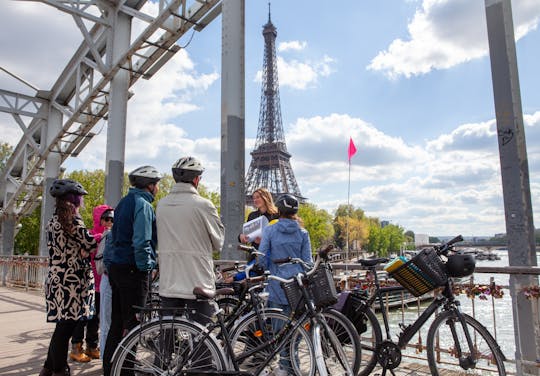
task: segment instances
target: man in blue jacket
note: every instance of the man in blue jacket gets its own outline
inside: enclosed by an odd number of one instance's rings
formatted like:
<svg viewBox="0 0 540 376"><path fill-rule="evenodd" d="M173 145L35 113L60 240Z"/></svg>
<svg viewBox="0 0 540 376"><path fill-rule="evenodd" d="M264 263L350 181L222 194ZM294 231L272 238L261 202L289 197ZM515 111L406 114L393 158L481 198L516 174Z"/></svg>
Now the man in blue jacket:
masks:
<svg viewBox="0 0 540 376"><path fill-rule="evenodd" d="M111 371L111 361L115 350L124 335L138 324L137 313L133 306L144 306L148 290L150 273L156 266L156 254L155 250L157 245L156 219L154 210L151 204L158 191L158 184L162 176L154 166L142 166L129 173L129 179L132 186L126 196L121 199L115 210L115 221L110 234L110 238L104 262L107 269L112 291L112 310L111 323L105 347L103 363L104 375L109 376Z"/></svg>

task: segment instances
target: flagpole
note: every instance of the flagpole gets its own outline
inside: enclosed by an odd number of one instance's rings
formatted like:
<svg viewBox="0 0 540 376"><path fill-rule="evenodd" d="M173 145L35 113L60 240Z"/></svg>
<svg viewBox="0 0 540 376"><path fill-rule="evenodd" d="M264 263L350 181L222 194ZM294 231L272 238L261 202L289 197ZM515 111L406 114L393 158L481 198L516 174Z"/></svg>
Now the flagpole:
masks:
<svg viewBox="0 0 540 376"><path fill-rule="evenodd" d="M350 181L351 165L351 161L349 157L348 176L348 185L347 206L347 212L346 233L346 264L345 273L348 277L349 250L349 231L350 209ZM346 279L346 287L348 287L348 278L347 276Z"/></svg>

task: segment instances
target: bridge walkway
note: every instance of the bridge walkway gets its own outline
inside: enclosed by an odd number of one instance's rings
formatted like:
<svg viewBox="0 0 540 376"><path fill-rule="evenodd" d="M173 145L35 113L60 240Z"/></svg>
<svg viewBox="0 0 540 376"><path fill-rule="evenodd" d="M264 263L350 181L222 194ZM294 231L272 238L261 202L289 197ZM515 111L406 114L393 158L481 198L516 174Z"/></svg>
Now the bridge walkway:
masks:
<svg viewBox="0 0 540 376"><path fill-rule="evenodd" d="M37 376L45 360L50 338L54 329L54 324L45 322L44 298L41 291L26 291L20 288L0 287L0 376ZM102 364L100 360L94 360L85 364L69 361L72 375L97 376L102 375ZM420 364L402 364L395 373L399 376L425 376L430 374L427 365L427 361ZM373 375L381 375L381 370L376 369Z"/></svg>

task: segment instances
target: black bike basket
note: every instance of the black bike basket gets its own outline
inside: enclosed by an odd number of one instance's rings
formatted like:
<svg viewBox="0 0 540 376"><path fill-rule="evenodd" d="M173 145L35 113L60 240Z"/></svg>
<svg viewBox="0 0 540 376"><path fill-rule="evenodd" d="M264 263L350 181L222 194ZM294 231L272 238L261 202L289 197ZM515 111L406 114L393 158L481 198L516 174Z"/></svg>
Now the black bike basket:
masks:
<svg viewBox="0 0 540 376"><path fill-rule="evenodd" d="M435 250L431 249L424 249L408 261L399 265L400 260L399 258L385 267L385 270L404 287L416 297L420 296L436 288L445 284L448 278L443 262L437 254Z"/></svg>
<svg viewBox="0 0 540 376"><path fill-rule="evenodd" d="M303 279L303 281L314 300L315 306L318 308L323 308L335 304L337 301L337 293L331 270L325 265L321 264L312 274ZM280 284L292 309L297 308L297 311L302 312L305 308L301 289L296 280L295 281Z"/></svg>

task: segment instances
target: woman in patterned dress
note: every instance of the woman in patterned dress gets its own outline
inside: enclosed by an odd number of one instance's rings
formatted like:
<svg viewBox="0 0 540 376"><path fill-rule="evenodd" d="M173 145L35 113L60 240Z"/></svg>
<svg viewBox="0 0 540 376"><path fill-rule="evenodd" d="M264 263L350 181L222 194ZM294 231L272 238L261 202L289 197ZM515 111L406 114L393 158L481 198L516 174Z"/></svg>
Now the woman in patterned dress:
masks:
<svg viewBox="0 0 540 376"><path fill-rule="evenodd" d="M90 262L90 251L96 247L96 241L89 233L79 215L79 210L86 192L80 183L67 179L57 179L50 188L50 194L56 198L56 208L55 213L47 225L47 245L49 252L49 271L45 286L47 317L47 322L55 322L56 326L51 339L46 360L39 376L70 376L67 358L69 340L79 320L87 320L95 314L94 299L94 278Z"/></svg>

